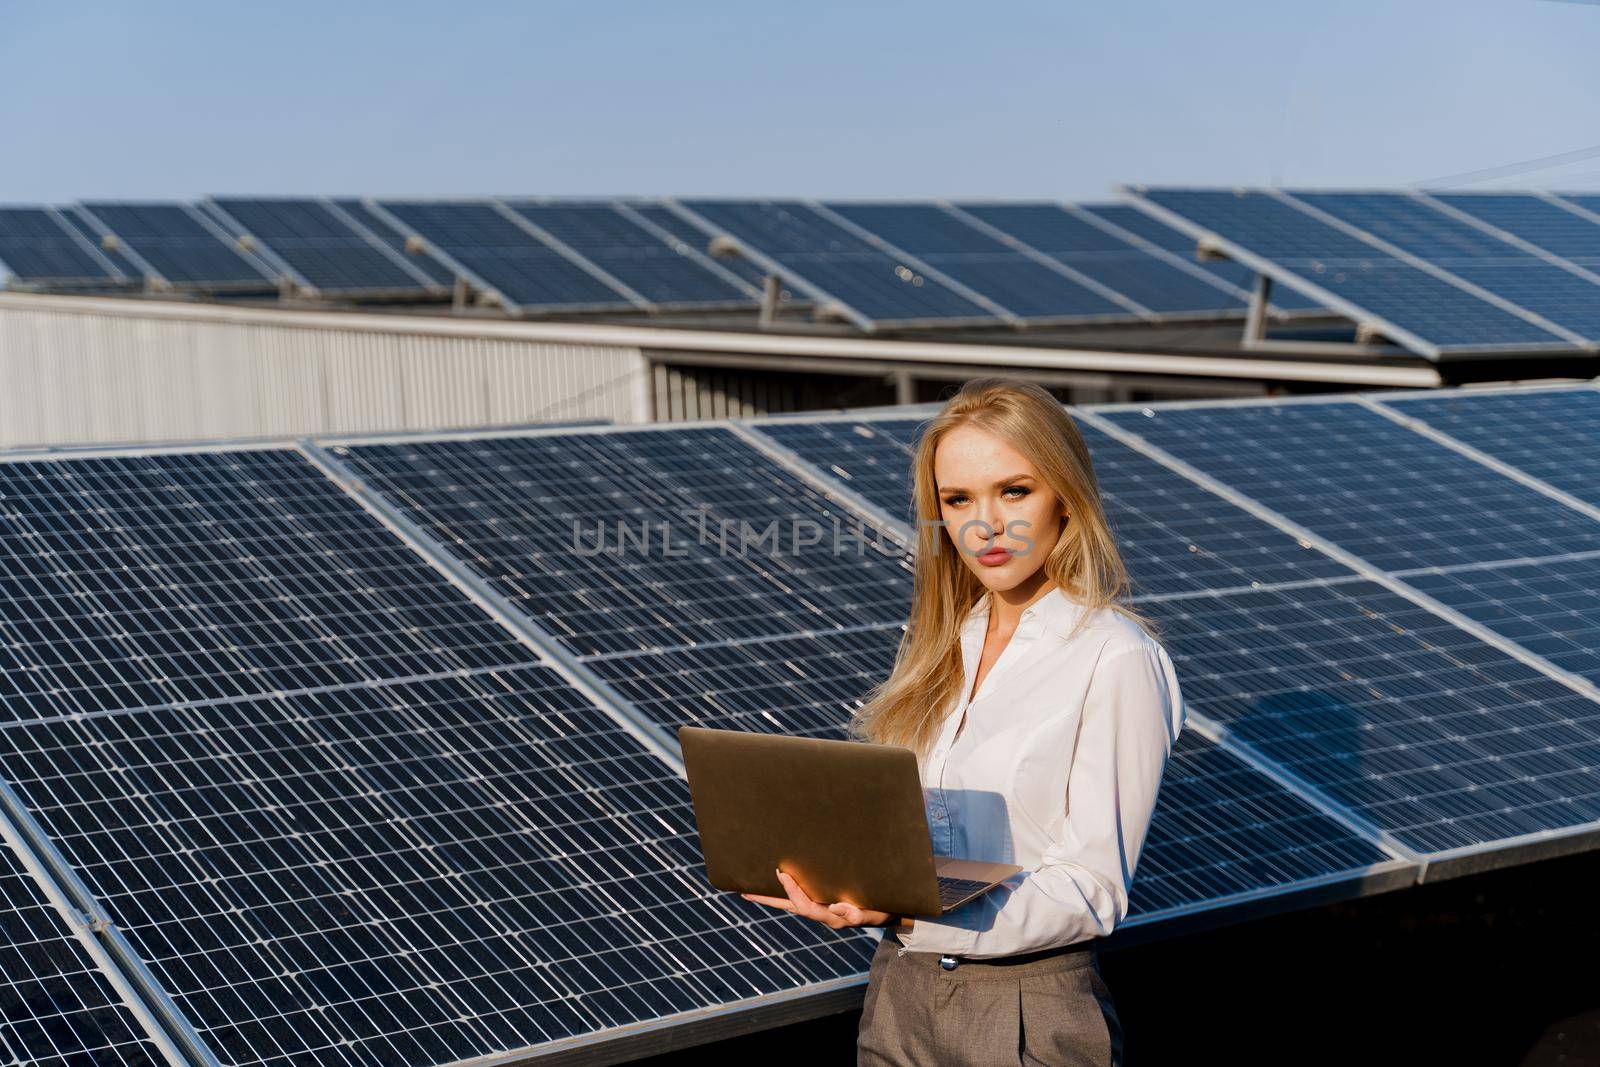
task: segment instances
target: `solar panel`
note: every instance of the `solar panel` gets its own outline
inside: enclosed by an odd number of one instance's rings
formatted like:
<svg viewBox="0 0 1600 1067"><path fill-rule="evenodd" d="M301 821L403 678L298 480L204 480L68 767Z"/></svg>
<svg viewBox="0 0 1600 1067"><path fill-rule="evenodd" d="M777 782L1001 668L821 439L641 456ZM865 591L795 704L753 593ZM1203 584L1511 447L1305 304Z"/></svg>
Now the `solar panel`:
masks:
<svg viewBox="0 0 1600 1067"><path fill-rule="evenodd" d="M670 306L749 306L753 296L697 257L695 250L669 244L607 203L539 202L507 201L507 205L525 219L654 304Z"/></svg>
<svg viewBox="0 0 1600 1067"><path fill-rule="evenodd" d="M1491 302L1409 259L1390 255L1372 243L1320 219L1286 197L1262 191L1138 189L1135 203L1194 236L1219 243L1231 256L1432 358L1444 353L1490 350L1576 349L1573 337L1530 321L1530 313Z"/></svg>
<svg viewBox="0 0 1600 1067"><path fill-rule="evenodd" d="M1180 733L1164 773L1156 807L1139 860L1124 926L1143 925L1243 896L1288 891L1304 883L1370 876L1370 869L1390 861L1388 853L1190 727Z"/></svg>
<svg viewBox="0 0 1600 1067"><path fill-rule="evenodd" d="M1324 193L1298 192L1290 194L1296 199L1394 245L1417 258L1436 265L1559 326L1591 340L1600 338L1600 276L1585 276L1435 208L1418 196L1400 193ZM1574 218L1575 228L1584 222Z"/></svg>
<svg viewBox="0 0 1600 1067"><path fill-rule="evenodd" d="M1429 199L1457 210L1572 262L1589 266L1600 264L1600 219L1572 209L1560 200L1540 194L1491 193L1471 194L1431 193Z"/></svg>
<svg viewBox="0 0 1600 1067"><path fill-rule="evenodd" d="M457 276L453 270L429 254L414 252L407 247L406 234L395 229L391 222L371 210L364 202L354 199L329 200L334 210L346 216L353 226L365 231L390 250L403 257L414 269L419 270L437 286L452 287Z"/></svg>
<svg viewBox="0 0 1600 1067"><path fill-rule="evenodd" d="M1600 523L1485 466L1353 402L1314 402L1269 404L1220 404L1100 411L1104 417L1383 570L1472 564L1600 550Z"/></svg>
<svg viewBox="0 0 1600 1067"><path fill-rule="evenodd" d="M1241 295L1158 257L1053 203L1020 204L958 203L959 210L1092 280L1119 292L1153 312L1168 314L1226 312L1239 315L1245 308Z"/></svg>
<svg viewBox="0 0 1600 1067"><path fill-rule="evenodd" d="M1090 276L1073 277L1019 251L933 204L850 202L828 202L825 207L1003 307L1008 312L1022 319L1141 319L1140 308L1120 299L1121 293L1108 291Z"/></svg>
<svg viewBox="0 0 1600 1067"><path fill-rule="evenodd" d="M228 1064L419 1065L470 1059L861 975L871 946L710 889L700 865L686 789L677 775L294 451L105 455L0 464L0 627L9 661L0 667L0 770L201 1035Z"/></svg>
<svg viewBox="0 0 1600 1067"><path fill-rule="evenodd" d="M1353 582L1169 599L1152 604L1191 706L1266 758L1420 853L1492 848L1509 839L1554 834L1600 820L1600 705L1375 582Z"/></svg>
<svg viewBox="0 0 1600 1067"><path fill-rule="evenodd" d="M100 255L110 262L116 272L129 279L143 279L144 269L124 253L115 240L107 240L72 207L57 210L58 218L85 242L95 247Z"/></svg>
<svg viewBox="0 0 1600 1067"><path fill-rule="evenodd" d="M538 624L578 655L592 656L903 622L909 595L909 561L893 544L880 544L850 513L723 428L698 427L669 431L562 432L335 448L362 477ZM866 534L858 556L856 542L842 539L859 528ZM842 530L839 553L834 553L834 523Z"/></svg>
<svg viewBox="0 0 1600 1067"><path fill-rule="evenodd" d="M167 1062L110 981L9 847L0 840L0 1051L8 1065L19 1067L165 1067Z"/></svg>
<svg viewBox="0 0 1600 1067"><path fill-rule="evenodd" d="M77 207L81 216L101 233L114 235L118 243L141 261L149 264L157 276L176 286L270 289L276 282L271 271L257 259L240 249L224 232L190 206L183 204L88 202Z"/></svg>
<svg viewBox="0 0 1600 1067"><path fill-rule="evenodd" d="M997 315L934 279L922 276L908 265L798 201L691 200L682 203L709 228L732 235L753 257L817 296L827 295L854 310L861 325L972 324L999 325Z"/></svg>
<svg viewBox="0 0 1600 1067"><path fill-rule="evenodd" d="M711 235L675 212L661 205L644 201L623 201L625 207L653 226L670 235L684 246L710 255ZM761 265L741 256L716 256L715 262L741 279L758 292L763 288L768 271Z"/></svg>
<svg viewBox="0 0 1600 1067"><path fill-rule="evenodd" d="M1351 576L1349 569L1088 424L1079 426L1090 447L1107 515L1129 572L1134 596L1167 595L1202 590ZM920 422L914 419L835 420L805 421L787 418L756 421L754 427L878 504L895 517L911 523L911 435Z"/></svg>
<svg viewBox="0 0 1600 1067"><path fill-rule="evenodd" d="M220 221L235 238L248 235L261 242L308 285L324 293L358 294L369 293L402 294L424 294L434 285L393 252L351 227L335 207L317 200L221 198L210 202Z"/></svg>
<svg viewBox="0 0 1600 1067"><path fill-rule="evenodd" d="M99 252L96 241L88 239L74 228L52 207L0 207L0 268L11 278L34 283L116 282L121 280L112 263Z"/></svg>
<svg viewBox="0 0 1600 1067"><path fill-rule="evenodd" d="M454 263L482 289L499 292L511 311L557 308L568 310L633 310L637 304L618 289L543 242L491 204L475 202L386 201L376 206L395 220L396 224L420 235L432 249Z"/></svg>
<svg viewBox="0 0 1600 1067"><path fill-rule="evenodd" d="M1595 506L1600 507L1600 392L1588 386L1574 389L1533 389L1507 392L1431 391L1416 399L1386 395L1376 398L1392 409L1423 422L1499 460Z"/></svg>

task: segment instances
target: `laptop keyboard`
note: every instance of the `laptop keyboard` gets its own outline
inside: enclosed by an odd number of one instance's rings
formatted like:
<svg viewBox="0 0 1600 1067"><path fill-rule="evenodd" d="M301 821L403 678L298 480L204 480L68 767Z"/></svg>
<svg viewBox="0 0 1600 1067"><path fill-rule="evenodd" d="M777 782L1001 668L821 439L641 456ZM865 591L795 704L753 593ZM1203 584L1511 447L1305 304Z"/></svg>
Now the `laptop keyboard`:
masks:
<svg viewBox="0 0 1600 1067"><path fill-rule="evenodd" d="M941 908L951 907L974 893L985 889L990 883L986 881L965 879L945 876L939 876L938 881Z"/></svg>

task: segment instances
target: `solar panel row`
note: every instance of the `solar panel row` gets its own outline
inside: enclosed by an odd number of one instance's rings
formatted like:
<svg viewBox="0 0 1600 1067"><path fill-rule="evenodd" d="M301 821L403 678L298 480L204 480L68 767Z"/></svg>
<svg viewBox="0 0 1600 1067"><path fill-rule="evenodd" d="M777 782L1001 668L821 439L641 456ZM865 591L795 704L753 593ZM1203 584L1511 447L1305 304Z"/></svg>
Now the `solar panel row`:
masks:
<svg viewBox="0 0 1600 1067"><path fill-rule="evenodd" d="M1137 187L1134 202L1155 217L1221 249L1238 260L1426 355L1455 351L1600 350L1600 222L1590 198L1531 193L1328 192L1284 190L1204 190Z"/></svg>
<svg viewBox="0 0 1600 1067"><path fill-rule="evenodd" d="M910 557L831 487L836 482L905 520L917 416L760 419L743 427L575 428L336 444L320 454L387 507L383 522L295 449L125 453L0 462L0 751L3 777L220 1061L229 1064L434 1064L605 1035L707 1009L860 980L871 946L708 890L682 780L655 740L683 722L832 737L894 659L910 594ZM1141 606L1163 627L1193 715L1170 766L1135 886L1133 927L1341 885L1352 893L1414 880L1418 857L1435 873L1600 827L1600 702L1578 677L1593 670L1595 519L1564 494L1527 483L1566 454L1591 464L1600 390L1564 389L1392 401L1406 417L1472 426L1471 446L1527 474L1522 482L1379 412L1371 399L1077 409ZM427 555L447 557L561 655L548 659L463 593ZM83 1048L107 1040L74 1015L59 1025Z"/></svg>

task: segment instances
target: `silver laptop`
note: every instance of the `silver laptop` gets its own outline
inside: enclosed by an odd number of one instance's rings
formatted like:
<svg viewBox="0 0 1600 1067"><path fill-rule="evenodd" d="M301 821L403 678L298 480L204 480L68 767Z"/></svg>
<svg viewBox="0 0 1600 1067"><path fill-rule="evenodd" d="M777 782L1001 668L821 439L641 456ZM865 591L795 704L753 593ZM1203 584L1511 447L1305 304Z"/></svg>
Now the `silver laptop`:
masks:
<svg viewBox="0 0 1600 1067"><path fill-rule="evenodd" d="M782 867L812 899L827 905L842 900L864 908L908 915L942 915L976 898L1024 868L1016 865L934 856L916 758L909 749L852 741L793 737L683 725L678 732L709 882L719 890L786 897L774 869Z"/></svg>

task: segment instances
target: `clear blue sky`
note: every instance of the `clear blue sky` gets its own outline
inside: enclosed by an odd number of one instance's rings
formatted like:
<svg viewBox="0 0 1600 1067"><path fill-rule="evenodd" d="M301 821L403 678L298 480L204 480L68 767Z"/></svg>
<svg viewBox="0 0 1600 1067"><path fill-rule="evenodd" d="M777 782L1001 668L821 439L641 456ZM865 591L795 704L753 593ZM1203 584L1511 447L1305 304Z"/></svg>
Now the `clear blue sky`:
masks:
<svg viewBox="0 0 1600 1067"><path fill-rule="evenodd" d="M1102 198L1116 182L1393 185L1600 144L1600 6L1539 0L1401 0L1053 3L661 3L552 2L386 3L60 4L0 0L0 201L195 196L208 193L537 194L688 194ZM1600 154L1567 167L1499 184L1600 188Z"/></svg>

